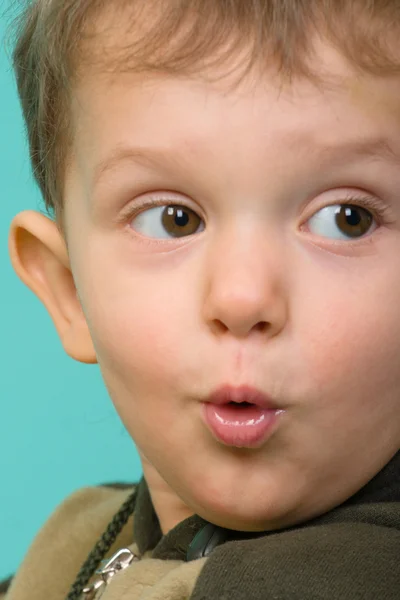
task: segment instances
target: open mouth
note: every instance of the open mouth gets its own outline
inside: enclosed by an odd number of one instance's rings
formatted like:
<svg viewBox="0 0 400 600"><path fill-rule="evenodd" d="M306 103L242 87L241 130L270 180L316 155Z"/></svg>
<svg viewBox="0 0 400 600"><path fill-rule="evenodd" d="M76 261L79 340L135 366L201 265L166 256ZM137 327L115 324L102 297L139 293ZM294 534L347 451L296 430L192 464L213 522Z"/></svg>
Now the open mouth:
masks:
<svg viewBox="0 0 400 600"><path fill-rule="evenodd" d="M261 416L265 414L266 410L255 404L247 402L230 402L215 406L215 409L221 420L237 424L242 423L248 423L251 421L257 421Z"/></svg>
<svg viewBox="0 0 400 600"><path fill-rule="evenodd" d="M226 385L219 388L207 397L203 403L203 414L205 422L216 440L228 446L251 448L259 448L265 443L276 429L280 420L281 415L284 411L278 407L268 395L257 389L246 385L235 387Z"/></svg>
<svg viewBox="0 0 400 600"><path fill-rule="evenodd" d="M204 403L204 414L205 420L215 438L226 445L239 447L256 448L265 443L268 438L274 430L278 420L278 411L274 409L268 409L245 401L246 402L229 402L221 404Z"/></svg>

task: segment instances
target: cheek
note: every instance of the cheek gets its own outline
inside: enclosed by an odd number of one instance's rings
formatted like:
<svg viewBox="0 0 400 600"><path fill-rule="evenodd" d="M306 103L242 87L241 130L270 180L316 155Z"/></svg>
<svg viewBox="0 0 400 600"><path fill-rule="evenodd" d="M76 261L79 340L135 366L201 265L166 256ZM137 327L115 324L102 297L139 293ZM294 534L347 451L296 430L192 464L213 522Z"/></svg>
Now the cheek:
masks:
<svg viewBox="0 0 400 600"><path fill-rule="evenodd" d="M179 325L176 321L172 304L166 310L160 300L151 295L150 291L145 295L135 292L123 299L113 302L113 310L101 321L95 311L92 311L92 324L100 357L122 375L132 374L132 376L139 376L140 380L146 379L152 382L155 377L161 380L167 377L174 363L173 358L179 339ZM107 304L107 297L103 300Z"/></svg>
<svg viewBox="0 0 400 600"><path fill-rule="evenodd" d="M397 281L399 275L383 271L378 278L371 273L359 278L354 277L351 284L337 280L331 283L327 282L312 296L316 300L311 307L302 306L303 311L308 311L309 319L299 319L300 327L295 336L298 355L302 357L302 366L306 371L316 399L332 420L339 419L357 409L362 411L367 419L367 410L371 417L382 411L394 416L393 411L398 409L398 391L400 387L400 318L396 308L400 302L400 285L393 285L393 281ZM306 323L310 324L308 330L303 327Z"/></svg>
<svg viewBox="0 0 400 600"><path fill-rule="evenodd" d="M105 384L119 416L135 442L138 449L151 453L151 448L166 447L170 435L176 430L176 413L170 401L176 393L176 387L179 380L179 367L182 363L178 355L176 333L176 324L164 314L160 316L160 302L147 295L132 293L130 302L119 301L106 319L98 323L96 312L92 313L99 364Z"/></svg>
<svg viewBox="0 0 400 600"><path fill-rule="evenodd" d="M163 394L173 394L179 383L179 377L184 367L182 357L185 334L185 317L182 311L188 311L188 303L182 296L182 290L178 293L173 285L158 276L137 277L131 274L122 278L115 276L111 286L102 278L91 282L91 297L96 300L91 302L87 311L92 336L101 369L107 385L113 389L113 399L119 411L131 408L139 397L150 409L156 407L157 398L159 403L157 410L162 406L160 399Z"/></svg>

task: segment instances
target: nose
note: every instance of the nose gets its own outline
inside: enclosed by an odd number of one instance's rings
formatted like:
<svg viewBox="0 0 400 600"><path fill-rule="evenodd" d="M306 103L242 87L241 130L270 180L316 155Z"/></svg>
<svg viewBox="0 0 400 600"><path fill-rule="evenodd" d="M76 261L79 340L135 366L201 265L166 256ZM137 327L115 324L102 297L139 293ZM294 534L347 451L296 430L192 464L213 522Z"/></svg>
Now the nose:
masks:
<svg viewBox="0 0 400 600"><path fill-rule="evenodd" d="M231 235L226 235L210 248L206 267L206 288L204 306L204 317L210 328L216 333L230 333L234 336L242 338L248 336L252 331L264 336L274 337L284 328L288 314L285 274L285 254L281 245L267 240L265 235L247 233L241 236L233 231Z"/></svg>

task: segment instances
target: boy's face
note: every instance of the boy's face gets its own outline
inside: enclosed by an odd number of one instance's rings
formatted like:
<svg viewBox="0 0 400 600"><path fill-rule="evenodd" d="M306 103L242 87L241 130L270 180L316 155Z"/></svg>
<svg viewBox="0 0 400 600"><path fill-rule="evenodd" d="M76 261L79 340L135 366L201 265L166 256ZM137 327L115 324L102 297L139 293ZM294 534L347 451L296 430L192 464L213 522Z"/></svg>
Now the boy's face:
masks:
<svg viewBox="0 0 400 600"><path fill-rule="evenodd" d="M66 185L66 219L72 271L107 388L148 469L192 511L222 526L258 531L296 522L328 510L359 490L400 447L400 115L397 107L400 82L356 76L334 53L326 48L321 54L321 69L337 77L334 85L317 88L304 80L282 89L272 75L232 89L227 81L212 84L198 78L122 75L112 78L86 75L78 87L74 107L76 135L72 164ZM203 417L203 400L222 384L254 386L270 396L281 410L276 428L260 447L250 449L224 445L213 436ZM186 207L187 226L178 225L176 238L165 207L178 204ZM133 155L100 172L99 166L122 147L131 147ZM334 220L337 204L359 205L369 212L359 210ZM140 208L141 214L116 222L128 206ZM141 204L162 201L157 208Z"/></svg>

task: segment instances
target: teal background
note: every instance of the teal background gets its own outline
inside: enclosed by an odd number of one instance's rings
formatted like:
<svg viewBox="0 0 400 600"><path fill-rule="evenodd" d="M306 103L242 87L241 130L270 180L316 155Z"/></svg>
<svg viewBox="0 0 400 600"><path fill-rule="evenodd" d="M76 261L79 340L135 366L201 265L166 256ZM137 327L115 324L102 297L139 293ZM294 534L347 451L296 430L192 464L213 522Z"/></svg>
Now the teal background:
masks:
<svg viewBox="0 0 400 600"><path fill-rule="evenodd" d="M8 252L8 231L13 216L22 210L33 209L45 213L41 197L31 174L23 122L9 58L5 48L4 36L11 19L11 0L0 0L0 167L1 189L0 244L0 403L0 466L1 472L0 495L0 580L15 572L36 533L57 505L70 493L82 486L114 481L137 481L142 473L136 448L115 412L97 365L84 365L74 361L66 355L48 313L37 298L18 278L12 268Z"/></svg>

